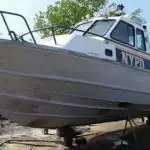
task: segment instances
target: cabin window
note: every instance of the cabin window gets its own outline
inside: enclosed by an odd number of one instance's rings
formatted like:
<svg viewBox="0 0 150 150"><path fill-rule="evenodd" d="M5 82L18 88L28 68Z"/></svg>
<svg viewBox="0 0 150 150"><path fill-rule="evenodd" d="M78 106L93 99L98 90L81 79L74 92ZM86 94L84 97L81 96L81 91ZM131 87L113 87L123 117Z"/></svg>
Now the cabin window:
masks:
<svg viewBox="0 0 150 150"><path fill-rule="evenodd" d="M115 20L99 20L95 22L94 23L90 28L88 31L89 32L91 33L88 33L85 34L85 36L94 36L91 34L89 34L92 33L100 36L104 36L110 29L114 24L115 22Z"/></svg>
<svg viewBox="0 0 150 150"><path fill-rule="evenodd" d="M85 23L76 26L75 29L70 32L75 34L81 34L82 35L85 31L87 31L87 29L91 26L92 23L92 21L89 22L85 22ZM81 31L78 31L78 30L81 30ZM77 29L76 31L75 29ZM83 31L83 32L82 32Z"/></svg>
<svg viewBox="0 0 150 150"><path fill-rule="evenodd" d="M141 50L146 51L146 47L145 43L144 32L142 30L138 29L136 29L136 47Z"/></svg>
<svg viewBox="0 0 150 150"><path fill-rule="evenodd" d="M134 27L131 25L122 21L121 20L111 34L112 39L114 39L123 43L127 44L131 46L134 46L135 44L135 36Z"/></svg>

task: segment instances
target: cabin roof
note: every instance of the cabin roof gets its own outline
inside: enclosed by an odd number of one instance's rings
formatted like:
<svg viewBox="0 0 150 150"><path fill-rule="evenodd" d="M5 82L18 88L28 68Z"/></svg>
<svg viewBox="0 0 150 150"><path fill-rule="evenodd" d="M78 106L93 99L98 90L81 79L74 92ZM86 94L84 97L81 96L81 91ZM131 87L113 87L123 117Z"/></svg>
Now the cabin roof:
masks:
<svg viewBox="0 0 150 150"><path fill-rule="evenodd" d="M89 19L86 19L82 21L79 23L77 24L80 24L90 21L102 20L113 19L117 21L121 20L126 22L136 27L137 28L143 29L143 24L140 19L131 15L121 15L123 16L109 17L98 17L100 16L96 17L93 17Z"/></svg>

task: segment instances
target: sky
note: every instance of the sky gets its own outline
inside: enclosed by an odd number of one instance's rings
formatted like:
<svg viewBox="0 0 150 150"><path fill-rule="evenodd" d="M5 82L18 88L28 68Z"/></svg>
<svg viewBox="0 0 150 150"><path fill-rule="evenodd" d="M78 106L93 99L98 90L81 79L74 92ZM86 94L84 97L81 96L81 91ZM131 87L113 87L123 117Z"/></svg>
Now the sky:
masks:
<svg viewBox="0 0 150 150"><path fill-rule="evenodd" d="M23 15L27 20L32 29L33 29L35 13L37 13L40 11L45 11L48 5L53 4L56 0L19 0L0 0L1 2L0 6L0 10L8 11L18 13ZM149 5L150 1L148 0L109 0L109 4L114 3L120 4L124 4L126 12L131 12L136 9L140 7L143 11L143 15L146 19L149 30L150 30L150 18L149 16L150 12ZM15 26L15 30L18 30L18 34L25 32L26 32L24 24L19 22L21 20L12 17L11 19L9 18L7 18L10 25ZM1 30L0 28L0 34L4 29L4 27L0 21Z"/></svg>
<svg viewBox="0 0 150 150"><path fill-rule="evenodd" d="M40 11L45 11L48 5L53 4L54 4L55 0L21 0L0 0L1 4L0 5L0 10L7 11L15 13L18 13L24 16L28 22L31 28L32 30L34 25L34 20L35 14L39 12ZM27 32L27 29L23 21L19 18L7 16L5 15L9 25L10 25L10 28L16 31L16 30L18 31L17 34L19 34ZM7 33L7 31L0 17L0 34L3 33L2 37L7 38L9 37Z"/></svg>
<svg viewBox="0 0 150 150"><path fill-rule="evenodd" d="M149 17L150 12L149 3L150 5L150 0L109 0L110 5L112 3L123 4L125 7L125 11L129 13L134 11L134 10L139 8L142 9L143 13L142 14L145 19L146 19L148 27L149 27L149 31L150 29L150 15Z"/></svg>
<svg viewBox="0 0 150 150"><path fill-rule="evenodd" d="M32 27L33 23L33 19L35 15L36 12L37 14L37 12L46 10L47 6L51 4L54 4L55 0L35 0L37 1L33 0L0 0L1 2L0 6L0 10L12 12L22 14L30 23Z"/></svg>

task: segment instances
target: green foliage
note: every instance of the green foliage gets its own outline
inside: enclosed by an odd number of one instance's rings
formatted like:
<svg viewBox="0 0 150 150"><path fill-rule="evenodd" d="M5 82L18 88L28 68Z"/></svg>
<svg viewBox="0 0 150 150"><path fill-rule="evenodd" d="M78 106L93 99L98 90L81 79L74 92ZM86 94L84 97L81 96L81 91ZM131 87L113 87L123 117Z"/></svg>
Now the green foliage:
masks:
<svg viewBox="0 0 150 150"><path fill-rule="evenodd" d="M138 8L139 9L134 10L131 14L136 17L140 19L143 24L146 24L146 20L145 19L142 15L142 10ZM109 16L118 16L115 11L114 12L110 12Z"/></svg>
<svg viewBox="0 0 150 150"><path fill-rule="evenodd" d="M74 26L75 24L79 22L87 15L88 15L92 16L94 12L96 12L103 8L107 4L107 0L60 0L62 1L57 1L54 5L50 5L48 6L46 11L45 12L41 12L41 11L37 14L35 16L35 24L34 28L37 29L43 28L51 26L62 26L67 28L70 27ZM145 19L141 16L142 11L141 9L137 9L131 13L135 16L139 18L140 18L143 23L146 23ZM42 38L47 37L51 34L51 30L48 29L40 32ZM67 30L64 28L62 29L57 29L56 28L55 33L60 34L64 33ZM117 13L114 11L109 14L109 16L117 16Z"/></svg>
<svg viewBox="0 0 150 150"><path fill-rule="evenodd" d="M139 18L143 24L146 24L146 20L145 19L142 15L142 10L138 8L139 9L134 10L132 13L132 15Z"/></svg>
<svg viewBox="0 0 150 150"><path fill-rule="evenodd" d="M46 11L44 12L39 12L39 13L35 15L35 27L36 29L43 28L49 26L58 26L71 27L80 21L84 17L88 14L91 15L93 15L93 13L99 10L104 7L107 2L107 0L60 0L62 1L57 1L54 6L50 5L48 6ZM46 37L50 34L50 30L45 30L47 31L41 31L41 35L42 37ZM65 30L61 30L61 33L63 32L66 30L64 29ZM57 33L60 33L59 31L57 29Z"/></svg>

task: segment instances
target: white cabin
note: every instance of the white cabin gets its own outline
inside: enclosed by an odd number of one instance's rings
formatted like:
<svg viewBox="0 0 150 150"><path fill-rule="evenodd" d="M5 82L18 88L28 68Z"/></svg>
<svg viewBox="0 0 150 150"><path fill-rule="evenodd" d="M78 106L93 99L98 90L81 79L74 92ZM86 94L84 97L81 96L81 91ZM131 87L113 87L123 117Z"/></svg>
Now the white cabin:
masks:
<svg viewBox="0 0 150 150"><path fill-rule="evenodd" d="M56 44L54 41L53 37L46 38L41 41L40 44L51 46L59 47L70 51L73 51L86 54L87 55L105 59L110 60L112 60L125 63L126 64L141 68L142 68L146 67L145 66L143 58L150 59L150 56L147 54L150 54L148 35L147 31L146 26L143 26L138 18L136 18L131 15L122 15L124 16L112 17L95 17L88 19L85 20L81 22L76 25L74 30L72 30L69 34L56 36ZM76 31L78 30L83 30L81 31Z"/></svg>

